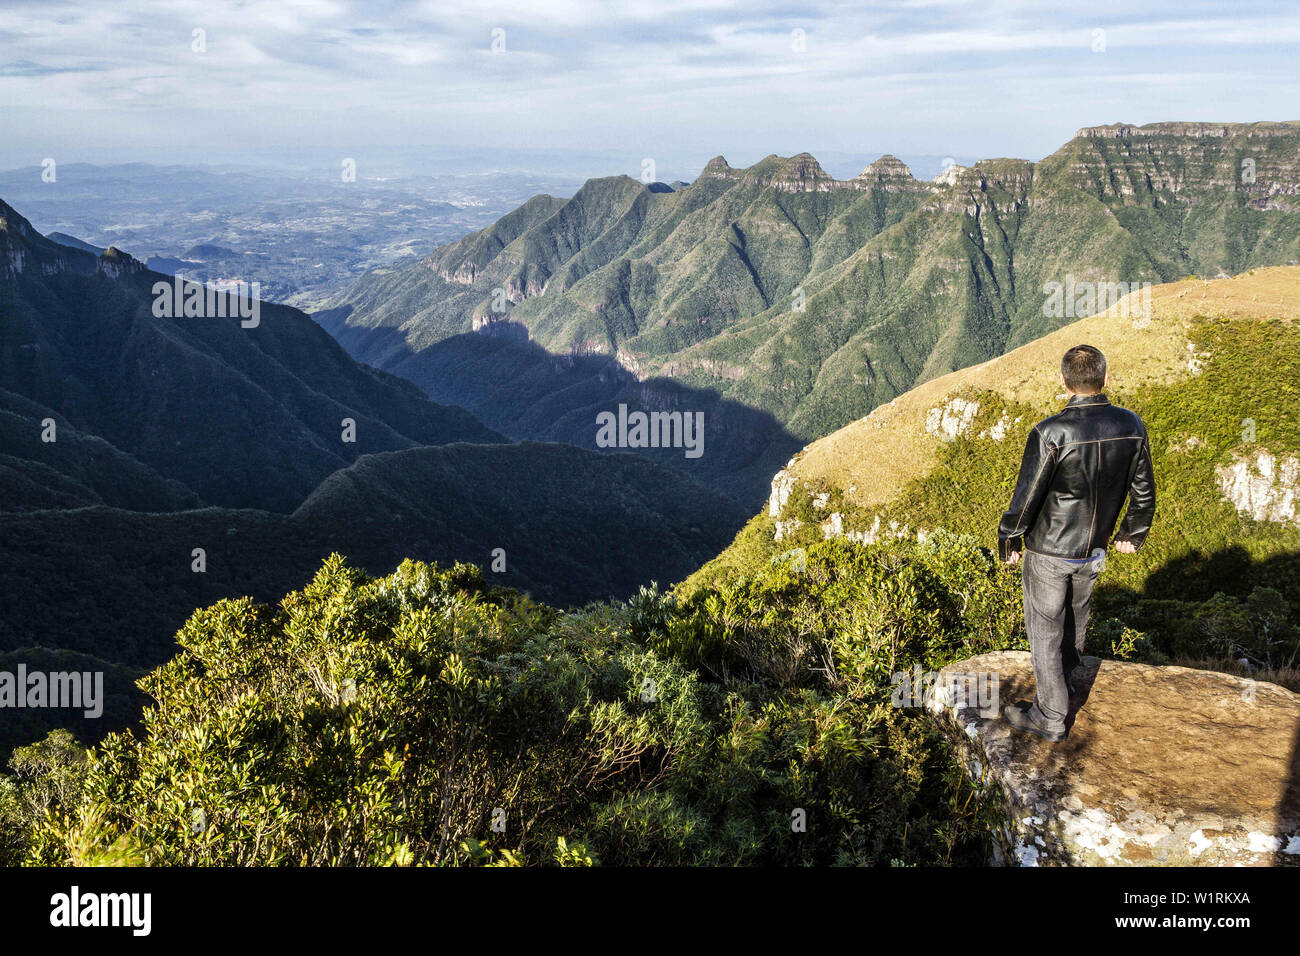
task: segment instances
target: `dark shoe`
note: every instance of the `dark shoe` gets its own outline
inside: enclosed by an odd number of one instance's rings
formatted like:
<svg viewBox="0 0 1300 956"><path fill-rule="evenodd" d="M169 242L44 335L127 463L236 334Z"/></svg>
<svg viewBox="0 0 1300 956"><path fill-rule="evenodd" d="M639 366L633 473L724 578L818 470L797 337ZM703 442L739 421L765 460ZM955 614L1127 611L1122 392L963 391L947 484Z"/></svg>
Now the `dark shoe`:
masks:
<svg viewBox="0 0 1300 956"><path fill-rule="evenodd" d="M1083 663L1079 663L1066 673L1066 680L1070 696L1076 696L1078 686L1082 684L1087 676L1087 668Z"/></svg>
<svg viewBox="0 0 1300 956"><path fill-rule="evenodd" d="M1033 733L1051 742L1058 742L1064 740L1066 735L1064 731L1050 731L1041 726L1030 712L1029 705L1023 703L1006 706L1003 711L1004 719L1015 729Z"/></svg>

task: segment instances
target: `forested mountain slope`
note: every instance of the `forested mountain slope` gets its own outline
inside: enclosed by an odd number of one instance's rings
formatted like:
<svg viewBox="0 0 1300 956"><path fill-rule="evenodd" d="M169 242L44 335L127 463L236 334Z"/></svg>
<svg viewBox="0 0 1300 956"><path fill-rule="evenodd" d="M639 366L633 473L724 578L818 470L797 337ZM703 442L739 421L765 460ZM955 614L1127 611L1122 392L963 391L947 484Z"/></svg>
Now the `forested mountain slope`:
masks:
<svg viewBox="0 0 1300 956"><path fill-rule="evenodd" d="M885 155L853 180L833 181L807 153L735 169L718 156L689 187L672 190L620 177L592 180L568 201L539 196L489 228L437 250L417 266L370 272L317 319L360 359L410 379L440 401L454 400L506 434L595 446L594 413L618 405L700 409L719 429L709 434L715 454L696 461L659 457L754 505L764 478L794 448L844 425L923 381L994 357L1093 311L1051 310L1045 284L1075 279L1105 285L1172 281L1191 274L1211 276L1300 260L1300 124L1164 124L1087 128L1042 162L998 158L951 170L934 182L916 181L900 161ZM519 414L520 382L529 396L527 415Z"/></svg>

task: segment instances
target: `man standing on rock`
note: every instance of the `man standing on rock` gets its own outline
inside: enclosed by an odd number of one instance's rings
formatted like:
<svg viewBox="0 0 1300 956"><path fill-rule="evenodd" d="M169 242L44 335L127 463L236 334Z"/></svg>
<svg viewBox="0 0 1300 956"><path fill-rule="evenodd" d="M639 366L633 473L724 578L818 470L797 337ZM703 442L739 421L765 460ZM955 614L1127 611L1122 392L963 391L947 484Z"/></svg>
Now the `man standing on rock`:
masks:
<svg viewBox="0 0 1300 956"><path fill-rule="evenodd" d="M1062 381L1070 397L1066 409L1036 425L1029 435L1011 505L1001 520L998 535L1001 560L1014 565L1024 551L1023 582L1024 609L1036 684L1034 703L1006 706L1004 716L1014 728L1035 733L1051 742L1064 739L1073 678L1082 659L1092 591L1105 560L1106 547L1127 497L1129 509L1113 540L1117 551L1130 555L1143 545L1155 513L1155 486L1147 432L1138 414L1111 404L1102 390L1109 384L1106 359L1097 348L1081 344L1066 351L1061 366Z"/></svg>

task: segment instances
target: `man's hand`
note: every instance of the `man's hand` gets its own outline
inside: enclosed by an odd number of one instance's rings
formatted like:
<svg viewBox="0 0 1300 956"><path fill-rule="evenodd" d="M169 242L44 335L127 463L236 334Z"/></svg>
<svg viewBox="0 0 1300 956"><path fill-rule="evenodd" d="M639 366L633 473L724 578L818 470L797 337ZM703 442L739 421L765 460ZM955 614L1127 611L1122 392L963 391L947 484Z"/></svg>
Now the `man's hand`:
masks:
<svg viewBox="0 0 1300 956"><path fill-rule="evenodd" d="M1114 546L1117 551L1124 554L1134 554L1137 549L1133 542L1129 540L1117 540L1114 542Z"/></svg>
<svg viewBox="0 0 1300 956"><path fill-rule="evenodd" d="M1018 551L1012 551L1008 553L1005 564L1010 565L1015 565L1019 560L1022 554Z"/></svg>

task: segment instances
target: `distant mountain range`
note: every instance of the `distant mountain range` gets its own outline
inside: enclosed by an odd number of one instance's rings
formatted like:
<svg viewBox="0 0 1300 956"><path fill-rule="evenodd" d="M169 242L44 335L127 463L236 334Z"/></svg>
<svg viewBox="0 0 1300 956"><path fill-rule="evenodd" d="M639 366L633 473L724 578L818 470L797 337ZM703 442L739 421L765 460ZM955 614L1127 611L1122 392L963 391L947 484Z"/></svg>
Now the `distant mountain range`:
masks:
<svg viewBox="0 0 1300 956"><path fill-rule="evenodd" d="M405 259L413 262L436 246L489 224L538 191L575 191L584 177L491 171L489 166L462 174L451 172L447 163L432 157L400 176L360 157L354 181L345 181L338 156L295 167L59 163L55 169L32 166L0 172L0 194L50 238L68 237L97 253L113 245L163 273L182 269L192 279L240 278L259 282L265 300L316 309L349 286L364 269ZM212 244L228 251L195 253L195 245Z"/></svg>
<svg viewBox="0 0 1300 956"><path fill-rule="evenodd" d="M1042 162L998 158L948 169L933 181L917 181L902 162L885 155L852 180L833 180L808 153L734 169L717 156L686 189L655 188L624 176L591 180L569 200L538 196L492 225L401 269L373 269L315 318L356 357L414 382L438 401L455 400L510 437L555 440L596 448L596 415L617 405L704 411L709 452L695 462L662 450L643 451L752 506L765 494L767 478L793 451L933 377L992 358L1084 315L1046 309L1046 284L1080 279L1100 284L1157 282L1300 261L1300 123L1168 124L1087 128Z"/></svg>
<svg viewBox="0 0 1300 956"><path fill-rule="evenodd" d="M922 181L888 155L851 180L835 180L808 154L734 169L719 157L691 184L646 184L624 177L591 180L569 200L543 195L408 268L371 270L315 322L299 310L258 300L256 321L168 314L156 289L184 287L114 247L100 249L66 232L49 239L0 201L0 586L10 597L0 621L0 653L9 662L58 656L100 664L113 675L114 713L130 713L130 676L171 656L173 633L193 609L236 594L269 601L294 589L334 550L378 574L405 558L478 563L492 579L559 606L628 595L647 580L678 581L736 540L707 575L772 555L775 522L799 519L809 541L824 534L810 492L734 536L769 493L772 476L809 441L830 433L831 465L805 473L848 532L872 535L875 519L979 527L1003 489L991 460L966 461L967 443L926 450L916 436L884 444L853 428L870 412L948 373L993 360L1093 311L1048 309L1051 284L1133 285L1300 261L1300 123L1088 128L1043 162L993 159ZM1282 413L1283 378L1270 374L1267 401L1224 406L1216 435L1193 434L1172 411L1169 421L1201 442L1166 454L1167 467L1218 454L1187 487L1203 513L1220 508L1205 475L1237 467L1250 489L1264 464L1230 442L1229 424L1252 417L1277 461L1295 453L1291 431L1263 420ZM1290 340L1272 324L1236 323L1237 354L1185 302L1180 325L1161 330L1159 363L1196 366L1203 348L1233 375ZM703 454L625 441L627 411L704 414ZM1202 542L1219 572L1254 547L1284 579L1291 565L1274 558L1293 530L1269 525L1269 533ZM984 432L1015 433L1047 400L1040 392L982 397ZM183 262L221 260L230 249L216 232L180 247ZM1139 365L1151 334L1129 324L1116 368ZM947 502L943 475L960 473L976 510ZM606 448L597 422L618 412L620 441ZM1174 391L1134 398L1182 414ZM912 469L922 459L956 455L943 470ZM896 490L877 500L867 490L886 477ZM947 393L921 411L945 416ZM835 468L854 461L851 480Z"/></svg>

